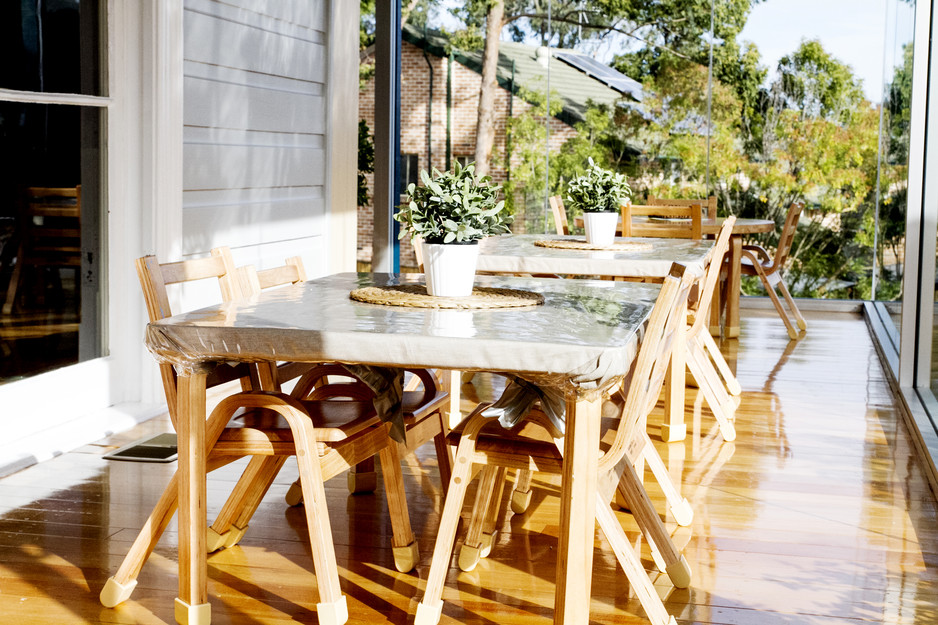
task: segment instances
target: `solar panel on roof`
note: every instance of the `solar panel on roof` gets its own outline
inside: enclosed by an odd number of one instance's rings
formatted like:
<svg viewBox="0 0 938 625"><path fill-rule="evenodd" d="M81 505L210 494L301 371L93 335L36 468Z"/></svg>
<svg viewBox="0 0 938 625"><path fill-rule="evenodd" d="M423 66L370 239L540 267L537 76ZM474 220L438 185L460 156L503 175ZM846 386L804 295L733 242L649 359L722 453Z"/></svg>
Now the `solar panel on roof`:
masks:
<svg viewBox="0 0 938 625"><path fill-rule="evenodd" d="M631 95L637 99L641 99L641 85L636 81L608 66L590 57L572 52L556 51L555 56L576 69L602 82L611 88L621 93Z"/></svg>

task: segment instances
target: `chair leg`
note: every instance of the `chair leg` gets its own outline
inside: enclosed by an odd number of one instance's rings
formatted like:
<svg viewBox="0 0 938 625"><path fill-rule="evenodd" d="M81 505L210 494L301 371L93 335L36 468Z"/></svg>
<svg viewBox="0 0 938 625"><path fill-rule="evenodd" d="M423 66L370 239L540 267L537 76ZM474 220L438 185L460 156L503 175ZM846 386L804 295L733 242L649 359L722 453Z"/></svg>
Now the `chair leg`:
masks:
<svg viewBox="0 0 938 625"><path fill-rule="evenodd" d="M486 557L490 554L495 542L497 534L497 522L500 510L501 501L505 486L507 482L507 469L499 466L495 484L496 486L485 516L482 537L482 549L481 556Z"/></svg>
<svg viewBox="0 0 938 625"><path fill-rule="evenodd" d="M806 330L807 327L806 322L789 291L785 283L779 277L778 282L778 287L789 306L790 309L796 320L797 325L800 330Z"/></svg>
<svg viewBox="0 0 938 625"><path fill-rule="evenodd" d="M253 456L250 462L210 528L207 537L207 549L209 553L236 545L245 534L250 520L260 504L286 460L287 456Z"/></svg>
<svg viewBox="0 0 938 625"><path fill-rule="evenodd" d="M530 504L532 496L531 484L533 475L533 471L521 469L517 471L516 479L514 489L511 496L511 508L514 513L519 514L523 514L528 508Z"/></svg>
<svg viewBox="0 0 938 625"><path fill-rule="evenodd" d="M701 332L703 344L709 356L715 364L730 394L736 396L741 395L741 385L727 363L713 337Z"/></svg>
<svg viewBox="0 0 938 625"><path fill-rule="evenodd" d="M644 447L642 454L660 487L665 497L676 523L680 526L685 527L690 525L693 519L693 510L686 498L682 497L674 483L668 470L647 433L643 431Z"/></svg>
<svg viewBox="0 0 938 625"><path fill-rule="evenodd" d="M11 314L14 306L24 263L24 247L20 245L17 255L17 261L14 265L7 290L2 310L2 314L7 315Z"/></svg>
<svg viewBox="0 0 938 625"><path fill-rule="evenodd" d="M633 550L611 508L603 502L597 501L596 517L602 530L613 549L617 558L649 619L653 625L676 625L675 619L668 614L652 583Z"/></svg>
<svg viewBox="0 0 938 625"><path fill-rule="evenodd" d="M177 508L178 473L174 473L170 481L121 564L116 574L108 579L100 594L100 602L106 607L114 607L127 600L131 595L137 583L137 577L172 518Z"/></svg>
<svg viewBox="0 0 938 625"><path fill-rule="evenodd" d="M452 460L450 446L446 441L446 437L449 430L447 421L449 417L444 412L440 411L437 415L440 421L440 433L434 436L434 445L438 464L438 468L444 497L446 496L449 485L452 472Z"/></svg>
<svg viewBox="0 0 938 625"><path fill-rule="evenodd" d="M665 565L665 570L675 587L682 588L688 587L691 581L691 572L688 564L673 542L671 537L654 508L638 476L634 471L631 463L627 461L620 463L624 469L619 479L619 486L623 491L631 512L645 537L659 553ZM608 504L606 508L613 514ZM617 523L621 532L621 525Z"/></svg>
<svg viewBox="0 0 938 625"><path fill-rule="evenodd" d="M486 465L482 469L470 522L464 543L460 549L458 560L458 567L465 572L472 571L478 563L481 558L487 556L484 532L486 523L491 514L490 509L494 507L496 518L499 503L496 493L500 494L504 483L505 473L503 468L492 465ZM489 551L492 544L488 544ZM490 535L489 539L494 540Z"/></svg>
<svg viewBox="0 0 938 625"><path fill-rule="evenodd" d="M332 534L321 470L315 447L297 439L297 459L304 502L304 506L320 600L316 607L320 622L324 625L341 625L347 621L348 617L346 598L341 592ZM306 441L311 441L313 436L309 436Z"/></svg>
<svg viewBox="0 0 938 625"><path fill-rule="evenodd" d="M371 493L375 491L377 487L377 474L375 470L375 461L373 456L356 464L347 474L348 486L349 493L356 494Z"/></svg>
<svg viewBox="0 0 938 625"><path fill-rule="evenodd" d="M724 440L729 441L735 440L736 434L732 416L735 412L735 403L724 388L717 375L709 358L698 341L697 336L687 341L687 364L698 383L700 391L706 400L719 425Z"/></svg>
<svg viewBox="0 0 938 625"><path fill-rule="evenodd" d="M413 570L419 558L418 547L411 528L397 442L390 441L379 453L381 464L386 496L392 527L392 547L394 556L395 566L399 572L407 572Z"/></svg>
<svg viewBox="0 0 938 625"><path fill-rule="evenodd" d="M797 338L797 331L792 324L787 315L775 290L772 279L766 274L760 265L755 265L757 273L779 316L783 322L791 339ZM773 276L779 283L780 281L774 273Z"/></svg>
<svg viewBox="0 0 938 625"><path fill-rule="evenodd" d="M456 456L450 483L444 505L427 580L426 588L422 599L417 608L415 620L415 625L435 625L439 622L443 603L441 599L446 575L451 557L455 535L468 485L472 474L471 454L474 447L474 441L464 439L460 443Z"/></svg>

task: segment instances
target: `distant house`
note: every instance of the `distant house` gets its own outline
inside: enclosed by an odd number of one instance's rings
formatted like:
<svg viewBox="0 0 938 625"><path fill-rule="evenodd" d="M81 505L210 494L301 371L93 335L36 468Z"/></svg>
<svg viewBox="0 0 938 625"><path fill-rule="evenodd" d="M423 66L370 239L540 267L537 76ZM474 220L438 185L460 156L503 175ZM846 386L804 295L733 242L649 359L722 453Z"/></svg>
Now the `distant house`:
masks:
<svg viewBox="0 0 938 625"><path fill-rule="evenodd" d="M405 25L403 29L401 127L401 165L402 189L409 182L417 182L420 169L446 169L455 159L465 163L473 160L476 138L476 120L481 81L481 51L447 51L447 38L440 33ZM546 48L502 41L500 47L496 101L496 153L505 154L505 133L507 121L533 107L522 96L526 91L544 94L548 86L548 62L550 67L549 86L551 97L559 96L564 104L562 110L550 120L550 148L555 151L576 133L574 125L585 120L588 103L611 104L624 99L635 101L641 100L641 84L579 52ZM372 257L373 209L368 206L358 208L358 261L368 263ZM374 83L369 81L360 95L359 116L374 129ZM405 242L401 250L401 266L415 266L412 249ZM494 164L490 173L495 182L505 182L507 171Z"/></svg>

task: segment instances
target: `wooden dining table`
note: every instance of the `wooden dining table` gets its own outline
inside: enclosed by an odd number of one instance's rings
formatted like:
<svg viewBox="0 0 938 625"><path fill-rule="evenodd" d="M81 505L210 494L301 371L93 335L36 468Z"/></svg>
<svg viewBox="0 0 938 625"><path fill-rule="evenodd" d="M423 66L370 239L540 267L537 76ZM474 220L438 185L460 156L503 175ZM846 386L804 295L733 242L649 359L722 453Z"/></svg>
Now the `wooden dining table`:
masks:
<svg viewBox="0 0 938 625"><path fill-rule="evenodd" d="M716 290L711 309L710 333L716 336L721 335L721 316L723 316L722 333L726 338L738 338L740 329L740 319L739 310L741 286L741 269L743 240L747 236L772 232L777 228L776 223L772 219L737 218L733 228L727 258L727 275L723 290ZM719 217L714 219L704 217L701 222L701 233L706 236L716 236L726 218ZM583 227L582 217L577 217L573 222L579 227ZM621 220L617 232L621 234Z"/></svg>
<svg viewBox="0 0 938 625"><path fill-rule="evenodd" d="M641 334L657 295L659 285L629 282L477 276L476 286L515 289L541 294L543 304L518 308L448 310L362 303L349 298L352 289L423 283L420 275L348 273L325 277L286 288L270 290L255 297L209 307L150 323L146 331L146 346L160 362L172 364L177 373L179 547L178 551L179 595L176 601L176 621L206 625L212 617L207 591L206 524L206 371L218 362L330 361L391 367L416 367L515 374L540 386L561 391L565 398L564 470L561 485L561 505L555 598L555 623L584 624L588 622L595 525L595 483L600 452L599 429L603 393L627 376L638 349Z"/></svg>
<svg viewBox="0 0 938 625"><path fill-rule="evenodd" d="M541 274L598 276L655 281L663 280L674 262L684 265L687 271L698 277L703 276L707 258L714 245L714 240L699 240L660 238L627 239L617 238L611 248L595 250L548 247L554 243L586 241L581 237L560 235L520 234L489 237L480 242L477 271L501 274ZM686 434L686 426L684 418L685 376L683 342L678 340L673 351L665 392L665 419L661 427L661 439L670 442L683 440Z"/></svg>

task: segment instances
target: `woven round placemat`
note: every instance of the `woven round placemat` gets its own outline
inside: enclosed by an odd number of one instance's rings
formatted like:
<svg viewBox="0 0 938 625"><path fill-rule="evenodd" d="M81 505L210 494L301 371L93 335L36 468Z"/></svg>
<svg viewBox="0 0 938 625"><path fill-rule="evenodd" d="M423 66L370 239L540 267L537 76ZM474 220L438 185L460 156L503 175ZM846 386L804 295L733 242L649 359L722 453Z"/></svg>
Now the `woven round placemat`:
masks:
<svg viewBox="0 0 938 625"><path fill-rule="evenodd" d="M535 240L534 246L552 248L582 250L609 251L643 251L652 249L652 245L648 243L632 242L617 242L610 245L600 245L589 243L584 240L557 239Z"/></svg>
<svg viewBox="0 0 938 625"><path fill-rule="evenodd" d="M544 297L537 293L515 289L480 287L473 287L472 295L464 297L445 297L428 295L425 285L408 284L377 287L365 287L350 291L351 299L366 303L393 306L446 309L480 309L513 308L539 305L544 303Z"/></svg>

